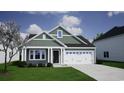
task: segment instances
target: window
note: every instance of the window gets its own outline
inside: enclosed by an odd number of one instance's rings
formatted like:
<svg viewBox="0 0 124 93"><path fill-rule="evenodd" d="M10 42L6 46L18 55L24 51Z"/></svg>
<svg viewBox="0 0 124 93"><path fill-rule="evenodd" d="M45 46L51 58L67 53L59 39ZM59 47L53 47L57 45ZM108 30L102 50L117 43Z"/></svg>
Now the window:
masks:
<svg viewBox="0 0 124 93"><path fill-rule="evenodd" d="M75 52L72 53L75 54Z"/></svg>
<svg viewBox="0 0 124 93"><path fill-rule="evenodd" d="M35 50L35 59L40 59L40 50Z"/></svg>
<svg viewBox="0 0 124 93"><path fill-rule="evenodd" d="M110 52L106 51L104 53L104 58L109 58L109 53Z"/></svg>
<svg viewBox="0 0 124 93"><path fill-rule="evenodd" d="M82 54L82 52L79 53Z"/></svg>
<svg viewBox="0 0 124 93"><path fill-rule="evenodd" d="M58 30L57 33L57 38L62 38L63 37L62 33L63 35L62 30Z"/></svg>
<svg viewBox="0 0 124 93"><path fill-rule="evenodd" d="M79 52L76 52L76 54L79 54Z"/></svg>
<svg viewBox="0 0 124 93"><path fill-rule="evenodd" d="M92 52L89 52L89 54L92 54Z"/></svg>
<svg viewBox="0 0 124 93"><path fill-rule="evenodd" d="M45 58L46 56L46 52L44 51L40 51L42 52L41 57L41 59L47 59Z"/></svg>
<svg viewBox="0 0 124 93"><path fill-rule="evenodd" d="M30 53L30 59L33 59L33 52L35 51L31 50Z"/></svg>
<svg viewBox="0 0 124 93"><path fill-rule="evenodd" d="M32 60L45 60L46 58L46 50L30 50L29 53L29 59Z"/></svg>
<svg viewBox="0 0 124 93"><path fill-rule="evenodd" d="M68 52L65 53L68 54Z"/></svg>

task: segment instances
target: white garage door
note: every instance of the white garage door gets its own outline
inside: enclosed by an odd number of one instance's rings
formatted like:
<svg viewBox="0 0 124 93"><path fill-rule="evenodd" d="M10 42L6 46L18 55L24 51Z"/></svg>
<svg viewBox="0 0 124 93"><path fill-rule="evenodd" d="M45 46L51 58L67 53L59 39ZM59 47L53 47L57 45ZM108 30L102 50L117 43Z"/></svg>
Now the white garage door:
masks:
<svg viewBox="0 0 124 93"><path fill-rule="evenodd" d="M67 64L90 64L94 63L94 51L92 50L86 50L88 51L84 50L65 50L64 55L64 63Z"/></svg>

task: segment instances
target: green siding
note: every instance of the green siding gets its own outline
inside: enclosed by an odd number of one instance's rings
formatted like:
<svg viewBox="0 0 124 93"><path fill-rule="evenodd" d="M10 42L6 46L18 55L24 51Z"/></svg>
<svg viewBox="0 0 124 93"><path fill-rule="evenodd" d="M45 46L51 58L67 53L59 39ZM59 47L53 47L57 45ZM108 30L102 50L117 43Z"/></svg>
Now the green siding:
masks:
<svg viewBox="0 0 124 93"><path fill-rule="evenodd" d="M36 37L36 39L43 39L43 35L44 33ZM53 39L51 37L46 34L44 35L46 35L46 39Z"/></svg>
<svg viewBox="0 0 124 93"><path fill-rule="evenodd" d="M60 40L62 42L68 44L66 43L77 44L81 44L81 42L73 37L74 36L63 36L63 38L58 38L59 41ZM56 36L53 37L57 38Z"/></svg>
<svg viewBox="0 0 124 93"><path fill-rule="evenodd" d="M26 45L27 46L63 46L61 45L57 42L53 40L31 40L33 41L29 41Z"/></svg>
<svg viewBox="0 0 124 93"><path fill-rule="evenodd" d="M72 36L63 36L63 38L57 38L57 30L63 30L63 35L72 35L69 33L61 27L59 27L57 28L51 32L50 33L51 35L61 41L62 42L68 44L66 43L77 44L81 44L81 42L74 37ZM54 35L51 34L56 34Z"/></svg>
<svg viewBox="0 0 124 93"><path fill-rule="evenodd" d="M60 27L58 27L58 28L54 30L51 32L49 33L52 34L57 34L57 30L62 30L63 31L63 35L71 35L69 33L62 28Z"/></svg>

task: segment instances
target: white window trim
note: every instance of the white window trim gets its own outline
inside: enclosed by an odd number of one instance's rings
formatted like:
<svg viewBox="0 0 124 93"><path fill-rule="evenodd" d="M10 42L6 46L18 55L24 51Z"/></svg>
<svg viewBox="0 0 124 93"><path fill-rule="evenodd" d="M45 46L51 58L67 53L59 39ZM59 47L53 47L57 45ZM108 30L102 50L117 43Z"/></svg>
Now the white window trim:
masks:
<svg viewBox="0 0 124 93"><path fill-rule="evenodd" d="M37 50L29 50L29 60L46 60L46 50L40 50L40 59L36 59L35 56L35 51ZM30 58L30 51L33 51L33 59ZM45 51L45 55L44 59L42 59L42 51Z"/></svg>
<svg viewBox="0 0 124 93"><path fill-rule="evenodd" d="M63 37L63 31L62 30L58 30L57 33L57 38L64 38ZM61 37L60 37L58 33L61 32Z"/></svg>
<svg viewBox="0 0 124 93"><path fill-rule="evenodd" d="M46 40L46 34L43 34L43 40Z"/></svg>

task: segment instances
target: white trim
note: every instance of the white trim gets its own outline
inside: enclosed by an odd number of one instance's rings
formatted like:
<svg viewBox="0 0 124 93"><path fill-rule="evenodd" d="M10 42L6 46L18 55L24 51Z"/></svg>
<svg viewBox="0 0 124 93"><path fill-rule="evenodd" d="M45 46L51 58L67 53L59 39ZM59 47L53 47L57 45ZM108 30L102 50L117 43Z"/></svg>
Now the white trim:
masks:
<svg viewBox="0 0 124 93"><path fill-rule="evenodd" d="M61 30L57 30L57 38L64 38L63 37L63 31ZM61 37L59 35L59 31L61 33Z"/></svg>
<svg viewBox="0 0 124 93"><path fill-rule="evenodd" d="M82 40L68 31L69 30L65 30L67 29L61 25L58 25L52 29L47 33L49 33L53 31L59 27L64 28L62 29L66 29L64 30L69 33L71 35L76 38L83 43L88 44Z"/></svg>
<svg viewBox="0 0 124 93"><path fill-rule="evenodd" d="M54 37L50 35L48 35L52 38L65 47L68 47L66 45Z"/></svg>
<svg viewBox="0 0 124 93"><path fill-rule="evenodd" d="M50 53L51 51L51 63L53 63L53 56L52 52L53 54L52 49L51 47L50 51L51 49Z"/></svg>
<svg viewBox="0 0 124 93"><path fill-rule="evenodd" d="M48 48L48 63L50 63L50 62L49 58L50 60L49 56L50 58L49 54L50 55L49 51L51 50Z"/></svg>
<svg viewBox="0 0 124 93"><path fill-rule="evenodd" d="M21 56L21 61L24 61L24 49L22 49Z"/></svg>
<svg viewBox="0 0 124 93"><path fill-rule="evenodd" d="M62 57L63 59L63 49L61 49L60 54L61 57L60 64L62 64L62 59L63 61Z"/></svg>
<svg viewBox="0 0 124 93"><path fill-rule="evenodd" d="M32 39L35 40L54 40L52 39Z"/></svg>
<svg viewBox="0 0 124 93"><path fill-rule="evenodd" d="M43 33L43 38L41 39L45 40L46 39L46 35L44 34Z"/></svg>
<svg viewBox="0 0 124 93"><path fill-rule="evenodd" d="M23 61L26 61L27 57L27 51L26 46L24 51L25 55L25 60Z"/></svg>
<svg viewBox="0 0 124 93"><path fill-rule="evenodd" d="M30 61L35 60L42 60L46 60L46 50L34 49L33 50L29 50L29 56L28 57ZM38 50L40 50L40 59L36 59L35 57L36 53L37 52L34 52ZM30 51L33 51L33 59L30 58ZM43 59L42 58L42 51L45 51L45 58Z"/></svg>
<svg viewBox="0 0 124 93"><path fill-rule="evenodd" d="M82 40L68 31L67 31L65 27L61 26L64 30L65 28L65 32L66 31L74 37L76 38L83 43L88 44Z"/></svg>
<svg viewBox="0 0 124 93"><path fill-rule="evenodd" d="M49 34L53 36L58 36L55 34ZM71 35L64 35L63 33L63 36L73 36Z"/></svg>
<svg viewBox="0 0 124 93"><path fill-rule="evenodd" d="M34 48L32 49L39 48L63 48L61 47L54 47L44 46L46 47L38 46L27 46L27 48Z"/></svg>
<svg viewBox="0 0 124 93"><path fill-rule="evenodd" d="M66 45L57 39L45 32L40 32L42 33L38 34L30 39L25 43L27 43L32 40L39 36L40 35L44 33L46 34L54 40L57 41L57 42L65 47L68 47Z"/></svg>
<svg viewBox="0 0 124 93"><path fill-rule="evenodd" d="M96 47L67 47L69 48L64 48L67 49L96 49Z"/></svg>

